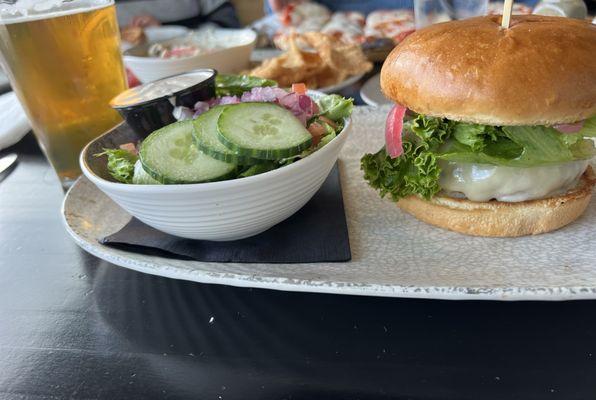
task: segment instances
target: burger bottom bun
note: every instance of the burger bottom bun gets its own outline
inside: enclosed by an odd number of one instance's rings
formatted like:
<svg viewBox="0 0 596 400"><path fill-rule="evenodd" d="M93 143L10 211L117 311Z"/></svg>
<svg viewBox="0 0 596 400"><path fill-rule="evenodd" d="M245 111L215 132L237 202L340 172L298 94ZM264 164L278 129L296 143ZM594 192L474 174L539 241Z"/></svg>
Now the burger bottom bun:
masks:
<svg viewBox="0 0 596 400"><path fill-rule="evenodd" d="M589 166L576 186L565 194L559 196L543 199L512 203L495 201L483 202L475 202L465 199L460 199L438 195L428 201L416 196L410 196L399 201L397 206L417 218L432 225L457 232L475 236L496 237L514 237L544 233L558 229L576 220L586 210L592 195L592 188L596 181L596 177Z"/></svg>

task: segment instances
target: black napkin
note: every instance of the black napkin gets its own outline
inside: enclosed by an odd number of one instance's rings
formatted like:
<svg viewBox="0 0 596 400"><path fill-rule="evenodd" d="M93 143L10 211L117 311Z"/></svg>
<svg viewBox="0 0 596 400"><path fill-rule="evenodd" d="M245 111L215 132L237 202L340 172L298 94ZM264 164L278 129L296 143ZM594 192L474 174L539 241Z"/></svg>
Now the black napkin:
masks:
<svg viewBox="0 0 596 400"><path fill-rule="evenodd" d="M259 235L237 241L221 242L186 239L167 234L150 227L134 218L119 231L99 240L103 244L131 251L168 257L210 262L275 263L305 263L350 261L351 255L338 168L336 164L320 189L306 205L291 217Z"/></svg>

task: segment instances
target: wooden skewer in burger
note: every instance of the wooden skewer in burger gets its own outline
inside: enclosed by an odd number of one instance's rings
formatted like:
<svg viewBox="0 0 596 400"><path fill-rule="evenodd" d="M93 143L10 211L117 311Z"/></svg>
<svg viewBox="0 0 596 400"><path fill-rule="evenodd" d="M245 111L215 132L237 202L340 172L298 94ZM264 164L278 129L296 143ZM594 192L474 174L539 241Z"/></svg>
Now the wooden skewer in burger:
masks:
<svg viewBox="0 0 596 400"><path fill-rule="evenodd" d="M489 16L437 24L413 33L393 50L381 69L381 86L385 95L396 103L389 115L386 126L386 145L378 153L365 155L361 161L365 179L384 196L391 196L403 210L430 224L466 234L484 236L517 236L542 233L557 229L577 219L589 204L595 178L589 165L596 152L592 139L596 134L596 26L583 21L564 18L529 15L511 17ZM406 108L415 115L408 119Z"/></svg>

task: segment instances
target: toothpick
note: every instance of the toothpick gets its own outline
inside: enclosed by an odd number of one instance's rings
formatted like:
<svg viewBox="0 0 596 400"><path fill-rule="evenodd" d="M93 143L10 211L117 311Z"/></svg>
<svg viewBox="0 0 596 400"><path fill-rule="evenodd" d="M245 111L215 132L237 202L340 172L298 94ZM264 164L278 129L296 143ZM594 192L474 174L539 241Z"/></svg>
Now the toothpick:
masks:
<svg viewBox="0 0 596 400"><path fill-rule="evenodd" d="M502 20L501 24L502 28L507 29L509 28L511 15L512 13L513 0L505 0L504 3L503 7Z"/></svg>

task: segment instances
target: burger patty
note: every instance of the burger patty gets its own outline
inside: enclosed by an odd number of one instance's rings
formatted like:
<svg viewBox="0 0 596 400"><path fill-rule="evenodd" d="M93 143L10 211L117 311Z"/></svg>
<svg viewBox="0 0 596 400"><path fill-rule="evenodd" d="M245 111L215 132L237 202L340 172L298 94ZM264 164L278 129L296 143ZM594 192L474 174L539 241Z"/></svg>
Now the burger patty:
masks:
<svg viewBox="0 0 596 400"><path fill-rule="evenodd" d="M483 202L493 199L506 202L517 202L545 198L564 193L575 185L589 164L588 160L581 160L560 164L544 166L521 168L480 164L439 161L441 172L439 184L445 193L454 197L460 197L465 196L468 200Z"/></svg>

